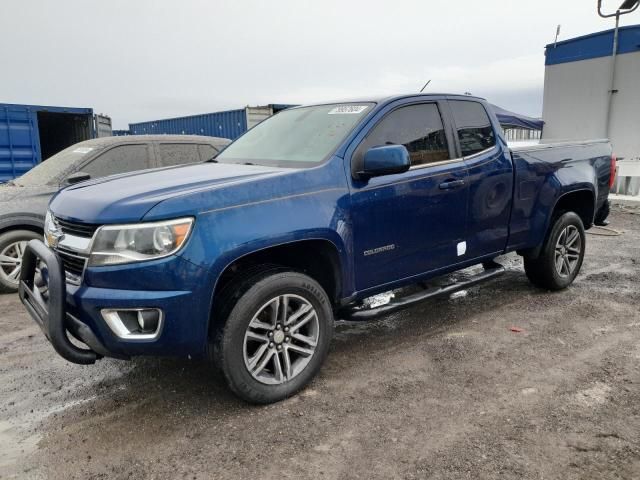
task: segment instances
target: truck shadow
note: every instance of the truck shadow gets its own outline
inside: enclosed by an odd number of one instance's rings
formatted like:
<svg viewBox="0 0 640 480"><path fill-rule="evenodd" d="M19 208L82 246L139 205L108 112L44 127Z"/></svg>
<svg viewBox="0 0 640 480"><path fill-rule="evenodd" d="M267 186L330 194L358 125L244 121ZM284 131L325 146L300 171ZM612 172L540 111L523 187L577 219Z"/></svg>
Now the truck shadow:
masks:
<svg viewBox="0 0 640 480"><path fill-rule="evenodd" d="M110 403L113 408L140 403L141 415L157 415L158 409L168 411L178 408L191 414L220 411L230 413L239 409L256 408L236 398L227 388L222 374L205 360L139 357L128 362L106 359L101 361L112 373L96 383L84 385L85 395L94 398L89 403ZM406 309L368 322L351 322L337 320L331 351L327 363L332 366L322 371L319 382L325 375L340 375L339 364L357 362L360 354L366 351L367 355L383 355L386 349L400 341L418 343L449 329L453 329L463 320L517 300L524 293L531 295L544 294L530 286L521 271L510 271L491 283L472 288L464 295L455 299L444 298L429 300ZM95 407L96 411L105 411L105 405ZM84 403L82 408L87 409L88 404Z"/></svg>
<svg viewBox="0 0 640 480"><path fill-rule="evenodd" d="M122 444L147 442L149 438L162 438L162 444L168 447L182 438L206 443L210 438L224 445L225 437L235 441L239 431L248 428L267 432L275 422L290 422L290 416L325 411L329 403L349 401L349 391L368 391L367 385L358 387L358 382L375 382L371 377L363 379L358 376L374 358L384 363L386 355L392 357L398 348L413 351L431 347L426 346L433 338L455 332L465 322L465 329L473 318L518 301L524 296L549 295L530 286L521 271L509 270L501 277L490 283L470 289L464 297L430 300L377 320L364 323L338 321L327 364L316 380L298 395L274 405L254 406L239 400L228 389L221 374L205 361L167 358L136 358L129 362L105 359L93 371L84 370L77 389L66 397L66 405L53 417L46 418L42 424L50 439L60 439L62 443L50 440L41 446L40 453L53 457L64 456L65 443L95 437L106 451L118 452ZM428 373L420 382L430 383Z"/></svg>

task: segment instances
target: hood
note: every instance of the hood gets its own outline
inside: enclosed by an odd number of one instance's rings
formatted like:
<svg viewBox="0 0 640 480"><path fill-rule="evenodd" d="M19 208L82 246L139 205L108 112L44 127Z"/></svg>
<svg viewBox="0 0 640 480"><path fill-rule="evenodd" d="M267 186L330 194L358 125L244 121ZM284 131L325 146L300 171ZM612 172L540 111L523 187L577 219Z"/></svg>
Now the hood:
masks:
<svg viewBox="0 0 640 480"><path fill-rule="evenodd" d="M215 163L205 163L192 165L159 169L104 178L82 183L62 190L52 201L50 207L54 214L65 219L97 224L104 223L133 222L141 220L148 211L159 203L172 198L208 190L216 189L238 182L253 180L274 175L288 169L261 166Z"/></svg>

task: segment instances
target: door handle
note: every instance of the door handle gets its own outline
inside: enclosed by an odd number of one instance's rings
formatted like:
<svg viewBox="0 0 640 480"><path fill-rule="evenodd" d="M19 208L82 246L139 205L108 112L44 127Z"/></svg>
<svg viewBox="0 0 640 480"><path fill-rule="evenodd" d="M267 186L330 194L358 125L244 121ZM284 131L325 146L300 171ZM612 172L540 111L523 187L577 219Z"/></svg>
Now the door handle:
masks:
<svg viewBox="0 0 640 480"><path fill-rule="evenodd" d="M439 188L444 190L449 189L451 189L459 187L464 186L465 183L464 180L452 180L441 183L439 186Z"/></svg>

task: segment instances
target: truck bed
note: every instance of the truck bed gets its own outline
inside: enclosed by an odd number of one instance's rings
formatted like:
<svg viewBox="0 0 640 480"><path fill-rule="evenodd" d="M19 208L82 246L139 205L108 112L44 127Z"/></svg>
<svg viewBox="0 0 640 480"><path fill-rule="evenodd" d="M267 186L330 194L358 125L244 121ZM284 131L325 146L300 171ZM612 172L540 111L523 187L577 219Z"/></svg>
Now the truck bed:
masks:
<svg viewBox="0 0 640 480"><path fill-rule="evenodd" d="M510 249L528 248L541 243L556 202L568 191L583 191L590 200L585 200L585 208L590 211L591 218L606 201L609 191L609 186L612 151L607 139L598 140L560 141L543 141L533 144L510 146L514 168L514 187L513 208L511 222ZM585 228L592 226L585 221Z"/></svg>

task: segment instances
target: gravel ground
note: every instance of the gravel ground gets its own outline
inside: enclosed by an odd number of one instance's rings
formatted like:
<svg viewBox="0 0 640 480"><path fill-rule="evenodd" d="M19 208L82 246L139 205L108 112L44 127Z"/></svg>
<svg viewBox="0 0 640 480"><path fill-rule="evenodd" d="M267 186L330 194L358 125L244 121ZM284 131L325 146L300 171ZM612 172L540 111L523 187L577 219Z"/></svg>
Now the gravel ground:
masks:
<svg viewBox="0 0 640 480"><path fill-rule="evenodd" d="M170 359L103 360L91 368L69 364L57 356L13 296L0 296L0 478L101 479L187 478L192 479L307 478L344 479L546 478L571 479L640 478L640 217L617 209L613 213L611 226L623 233L617 237L588 235L588 250L582 272L571 289L556 294L537 290L526 281L519 258L512 256L502 258L509 271L494 281L468 291L465 297L430 301L377 321L363 324L339 323L329 360L319 377L300 395L270 407L247 406L228 393L221 379L202 362Z"/></svg>

